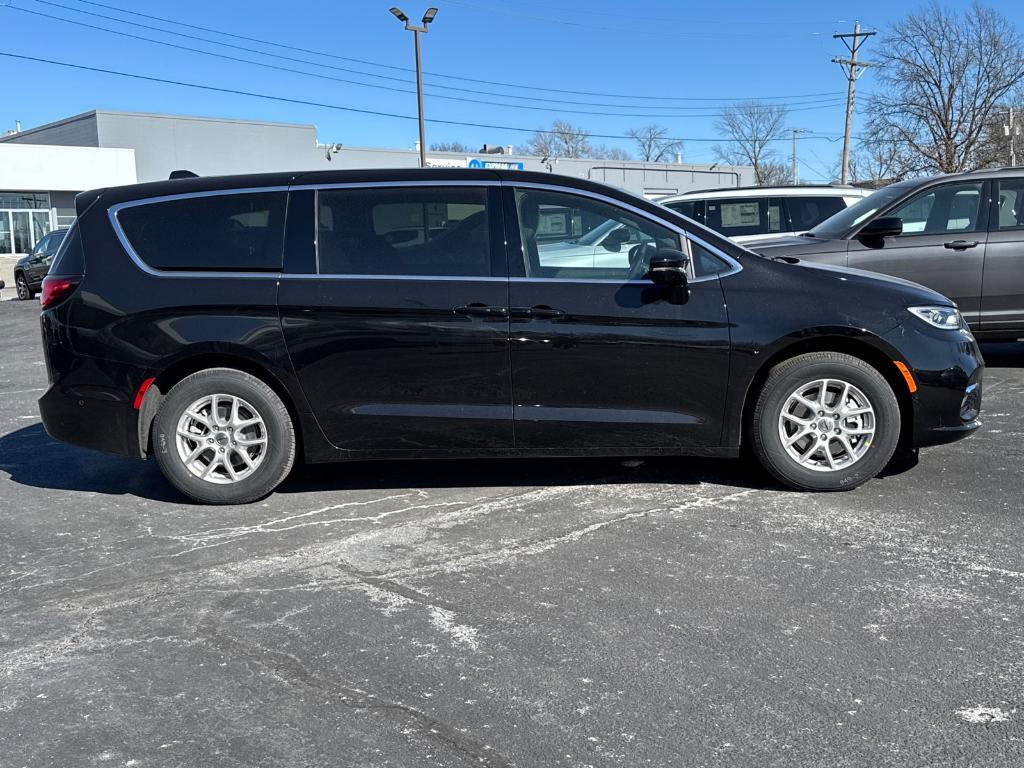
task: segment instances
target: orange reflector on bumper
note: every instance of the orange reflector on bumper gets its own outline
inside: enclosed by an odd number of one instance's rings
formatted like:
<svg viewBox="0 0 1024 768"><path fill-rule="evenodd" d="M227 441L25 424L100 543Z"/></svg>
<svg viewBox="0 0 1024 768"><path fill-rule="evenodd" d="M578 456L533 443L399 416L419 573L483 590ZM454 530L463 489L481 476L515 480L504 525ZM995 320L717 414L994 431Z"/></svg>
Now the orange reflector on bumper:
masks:
<svg viewBox="0 0 1024 768"><path fill-rule="evenodd" d="M899 361L893 361L895 365L902 375L907 385L909 392L913 393L917 391L918 387L911 372L905 364Z"/></svg>

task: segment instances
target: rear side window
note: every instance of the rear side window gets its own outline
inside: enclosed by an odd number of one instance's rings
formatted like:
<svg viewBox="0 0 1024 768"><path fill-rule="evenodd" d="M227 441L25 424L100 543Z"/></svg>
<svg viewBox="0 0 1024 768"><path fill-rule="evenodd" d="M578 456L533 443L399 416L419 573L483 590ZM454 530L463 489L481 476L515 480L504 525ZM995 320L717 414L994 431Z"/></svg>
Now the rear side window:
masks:
<svg viewBox="0 0 1024 768"><path fill-rule="evenodd" d="M84 257L77 220L63 239L54 257L50 273L57 276L63 276L80 275L84 273Z"/></svg>
<svg viewBox="0 0 1024 768"><path fill-rule="evenodd" d="M127 207L118 212L117 219L129 243L142 260L152 267L163 270L228 271L281 271L286 200L286 192L257 192L209 195L162 201Z"/></svg>
<svg viewBox="0 0 1024 768"><path fill-rule="evenodd" d="M700 223L705 223L704 211L705 205L705 200L684 200L680 201L666 203L666 206L689 218Z"/></svg>
<svg viewBox="0 0 1024 768"><path fill-rule="evenodd" d="M783 232L782 219L782 206L780 198L725 198L727 199L708 200L706 204L706 225L729 237L747 236Z"/></svg>
<svg viewBox="0 0 1024 768"><path fill-rule="evenodd" d="M1024 179L999 180L997 203L997 225L999 230L1010 230L1024 228Z"/></svg>
<svg viewBox="0 0 1024 768"><path fill-rule="evenodd" d="M491 276L489 213L486 188L450 186L442 187L418 187L319 190L317 205L317 233L318 271L322 274L381 275L388 276Z"/></svg>
<svg viewBox="0 0 1024 768"><path fill-rule="evenodd" d="M808 230L845 208L846 204L842 197L820 196L808 196L806 197L787 197L786 202L791 220L793 230L800 232Z"/></svg>

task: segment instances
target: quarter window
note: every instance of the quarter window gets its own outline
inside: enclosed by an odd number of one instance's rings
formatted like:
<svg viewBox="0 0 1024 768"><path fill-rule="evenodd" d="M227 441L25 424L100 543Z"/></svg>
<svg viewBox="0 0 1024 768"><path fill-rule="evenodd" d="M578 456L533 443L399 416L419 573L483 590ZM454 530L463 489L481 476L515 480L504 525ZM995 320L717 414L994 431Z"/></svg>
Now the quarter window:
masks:
<svg viewBox="0 0 1024 768"><path fill-rule="evenodd" d="M234 271L281 271L286 192L261 192L203 195L126 207L117 214L118 221L131 245L141 259L154 268L165 270Z"/></svg>
<svg viewBox="0 0 1024 768"><path fill-rule="evenodd" d="M662 248L680 250L680 238L674 231L623 209L591 198L546 190L520 189L515 192L527 277L556 277L590 279L638 279L647 273L646 265L654 252Z"/></svg>
<svg viewBox="0 0 1024 768"><path fill-rule="evenodd" d="M319 270L320 274L459 276L491 276L489 220L486 188L452 187L410 187L321 190L318 194L317 238Z"/></svg>
<svg viewBox="0 0 1024 768"><path fill-rule="evenodd" d="M889 215L903 220L903 235L926 234L941 234L973 231L977 228L983 182L966 184L949 184L933 188L914 197Z"/></svg>

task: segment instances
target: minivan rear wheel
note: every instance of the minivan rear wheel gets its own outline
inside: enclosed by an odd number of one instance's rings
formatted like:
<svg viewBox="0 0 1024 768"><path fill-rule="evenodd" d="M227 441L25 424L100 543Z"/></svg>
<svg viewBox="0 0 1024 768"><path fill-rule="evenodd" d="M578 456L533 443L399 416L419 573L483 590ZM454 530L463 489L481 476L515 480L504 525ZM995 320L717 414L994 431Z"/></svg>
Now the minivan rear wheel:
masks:
<svg viewBox="0 0 1024 768"><path fill-rule="evenodd" d="M26 278L23 273L18 273L15 278L16 293L19 300L29 300L33 298L33 292L29 286Z"/></svg>
<svg viewBox="0 0 1024 768"><path fill-rule="evenodd" d="M204 370L188 376L173 387L161 405L154 421L153 447L158 463L169 482L182 493L200 502L214 504L243 504L259 499L273 491L287 475L294 463L296 443L294 429L288 410L272 388L256 377L235 369L219 368Z"/></svg>
<svg viewBox="0 0 1024 768"><path fill-rule="evenodd" d="M895 394L886 380L873 366L851 355L833 352L815 352L794 357L779 364L772 369L758 397L750 427L750 436L755 454L767 471L784 484L800 490L831 491L850 490L878 474L889 462L897 446L900 432L900 410Z"/></svg>

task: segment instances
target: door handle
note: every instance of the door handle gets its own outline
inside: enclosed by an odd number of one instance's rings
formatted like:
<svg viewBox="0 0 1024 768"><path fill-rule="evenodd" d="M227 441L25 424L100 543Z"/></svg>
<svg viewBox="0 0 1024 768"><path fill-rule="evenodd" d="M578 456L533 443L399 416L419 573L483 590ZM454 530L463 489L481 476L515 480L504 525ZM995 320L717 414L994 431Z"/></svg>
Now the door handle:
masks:
<svg viewBox="0 0 1024 768"><path fill-rule="evenodd" d="M547 319L551 320L565 318L566 312L556 309L546 305L536 305L529 310L530 316L539 319Z"/></svg>
<svg viewBox="0 0 1024 768"><path fill-rule="evenodd" d="M956 240L954 241L944 243L944 248L955 250L963 250L976 247L980 243L977 241Z"/></svg>
<svg viewBox="0 0 1024 768"><path fill-rule="evenodd" d="M508 317L508 310L504 307L499 307L491 306L481 303L474 303L453 308L453 310L456 314L468 316L491 317Z"/></svg>
<svg viewBox="0 0 1024 768"><path fill-rule="evenodd" d="M511 316L518 319L543 319L552 320L564 318L567 315L565 311L552 308L546 305L537 305L531 308L519 307L512 307L510 311Z"/></svg>

